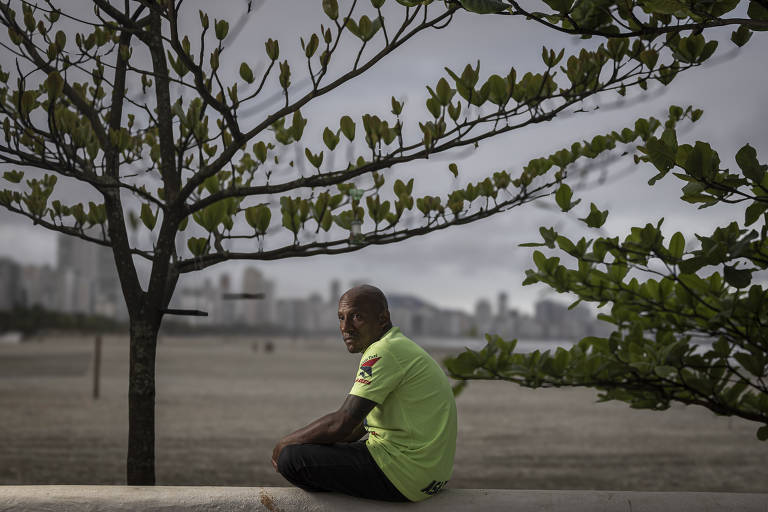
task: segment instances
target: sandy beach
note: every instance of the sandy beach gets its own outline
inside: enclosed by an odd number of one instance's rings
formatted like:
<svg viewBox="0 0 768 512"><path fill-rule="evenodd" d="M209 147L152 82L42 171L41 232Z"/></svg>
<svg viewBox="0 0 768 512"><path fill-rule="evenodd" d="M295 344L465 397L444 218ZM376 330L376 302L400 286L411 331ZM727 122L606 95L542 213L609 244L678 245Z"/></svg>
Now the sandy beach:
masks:
<svg viewBox="0 0 768 512"><path fill-rule="evenodd" d="M452 487L463 488L589 489L767 492L768 488L768 443L755 440L756 424L733 418L718 417L703 408L677 406L663 412L633 410L623 403L595 403L596 392L586 389L527 390L505 382L474 382L458 397L459 435ZM237 486L288 485L272 468L268 457L278 437L339 406L351 386L359 356L347 354L340 340L273 339L274 352L265 352L265 339L238 337L163 338L158 349L157 378L157 482L162 485L232 485ZM99 400L92 399L93 363L93 338L68 336L0 346L0 484L123 484L127 439L127 398L128 344L125 336L104 338ZM433 353L438 360L446 353Z"/></svg>

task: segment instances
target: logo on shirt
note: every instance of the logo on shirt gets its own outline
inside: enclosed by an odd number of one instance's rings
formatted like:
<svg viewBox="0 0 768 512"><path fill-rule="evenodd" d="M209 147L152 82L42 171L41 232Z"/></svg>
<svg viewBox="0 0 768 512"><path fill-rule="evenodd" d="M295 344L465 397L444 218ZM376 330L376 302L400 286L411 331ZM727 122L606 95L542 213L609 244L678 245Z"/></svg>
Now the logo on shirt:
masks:
<svg viewBox="0 0 768 512"><path fill-rule="evenodd" d="M431 496L437 494L447 483L447 481L436 481L434 480L423 489L420 491L426 494Z"/></svg>
<svg viewBox="0 0 768 512"><path fill-rule="evenodd" d="M373 366L382 358L380 357L371 357L361 364L360 369L359 376L360 378L371 377L372 375Z"/></svg>

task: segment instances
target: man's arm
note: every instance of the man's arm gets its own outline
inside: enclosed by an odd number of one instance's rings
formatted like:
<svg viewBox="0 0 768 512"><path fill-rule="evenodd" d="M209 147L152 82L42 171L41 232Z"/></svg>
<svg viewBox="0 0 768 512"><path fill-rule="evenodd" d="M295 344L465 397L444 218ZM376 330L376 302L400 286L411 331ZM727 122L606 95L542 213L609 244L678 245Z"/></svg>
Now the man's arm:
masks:
<svg viewBox="0 0 768 512"><path fill-rule="evenodd" d="M361 439L367 432L364 425L364 421L356 426L352 433L340 442L350 443L355 442Z"/></svg>
<svg viewBox="0 0 768 512"><path fill-rule="evenodd" d="M347 442L359 432L358 440L364 434L362 425L363 421L368 414L377 404L370 400L349 394L339 409L316 420L304 427L284 437L278 442L273 451L272 458L273 467L277 470L277 463L280 453L285 446L296 444L312 443L321 444L330 444L338 442Z"/></svg>

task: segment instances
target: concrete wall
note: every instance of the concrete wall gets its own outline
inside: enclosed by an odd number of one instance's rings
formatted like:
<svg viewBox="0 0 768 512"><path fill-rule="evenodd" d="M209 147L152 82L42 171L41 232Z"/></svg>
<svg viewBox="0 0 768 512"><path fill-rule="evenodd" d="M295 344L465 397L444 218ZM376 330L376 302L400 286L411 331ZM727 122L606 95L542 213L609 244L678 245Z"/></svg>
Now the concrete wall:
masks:
<svg viewBox="0 0 768 512"><path fill-rule="evenodd" d="M448 489L420 504L378 502L325 493L310 494L294 488L260 487L140 487L102 486L0 486L0 512L94 512L98 511L129 512L145 511L158 512L184 511L189 512L310 512L363 511L384 512L408 508L422 512L502 511L525 512L643 512L655 511L686 512L768 512L768 494L649 492L490 490L474 489Z"/></svg>

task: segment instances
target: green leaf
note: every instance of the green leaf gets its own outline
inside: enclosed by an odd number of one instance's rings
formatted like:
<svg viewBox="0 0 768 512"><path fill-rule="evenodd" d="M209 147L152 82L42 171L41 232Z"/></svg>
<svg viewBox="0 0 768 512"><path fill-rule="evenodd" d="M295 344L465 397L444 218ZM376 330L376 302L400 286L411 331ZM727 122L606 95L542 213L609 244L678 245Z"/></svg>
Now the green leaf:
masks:
<svg viewBox="0 0 768 512"><path fill-rule="evenodd" d="M734 359L745 369L753 375L757 377L762 377L764 373L764 365L753 356L750 354L742 352L738 352L733 354Z"/></svg>
<svg viewBox="0 0 768 512"><path fill-rule="evenodd" d="M317 35L313 33L310 38L306 45L305 50L305 55L307 58L311 58L317 50L319 43L319 39Z"/></svg>
<svg viewBox="0 0 768 512"><path fill-rule="evenodd" d="M766 173L767 166L759 164L756 151L751 145L747 144L738 151L735 158L737 163L743 172L744 176L756 183L761 183Z"/></svg>
<svg viewBox="0 0 768 512"><path fill-rule="evenodd" d="M308 120L304 118L299 110L294 112L292 119L292 124L290 129L294 140L299 141L303 135L304 129L308 121Z"/></svg>
<svg viewBox="0 0 768 512"><path fill-rule="evenodd" d="M246 62L242 62L240 68L240 76L249 84L254 82L254 76L252 71Z"/></svg>
<svg viewBox="0 0 768 512"><path fill-rule="evenodd" d="M445 106L449 105L453 96L454 96L455 92L449 85L445 78L440 78L436 86L435 95L441 106Z"/></svg>
<svg viewBox="0 0 768 512"><path fill-rule="evenodd" d="M63 91L64 81L60 74L55 71L50 72L45 81L45 86L47 91L50 98L55 98L61 95L62 91Z"/></svg>
<svg viewBox="0 0 768 512"><path fill-rule="evenodd" d="M598 228L602 226L605 222L609 213L608 211L601 211L594 203L590 203L590 212L586 218L580 218L579 220L586 223L590 227L594 228Z"/></svg>
<svg viewBox="0 0 768 512"><path fill-rule="evenodd" d="M187 245L192 254L197 257L202 256L208 253L209 249L209 244L207 238L200 238L194 237L187 240Z"/></svg>
<svg viewBox="0 0 768 512"><path fill-rule="evenodd" d="M338 144L340 139L337 134L332 131L327 127L323 130L323 140L327 147L332 151L333 151Z"/></svg>
<svg viewBox="0 0 768 512"><path fill-rule="evenodd" d="M565 13L569 12L573 4L573 0L543 0L548 5L554 10L560 13Z"/></svg>
<svg viewBox="0 0 768 512"><path fill-rule="evenodd" d="M24 172L15 170L9 171L4 172L3 177L8 181L12 183L20 183L24 176Z"/></svg>
<svg viewBox="0 0 768 512"><path fill-rule="evenodd" d="M662 378L668 378L671 376L676 374L677 372L676 368L669 366L662 365L660 366L654 366L654 373L658 376Z"/></svg>
<svg viewBox="0 0 768 512"><path fill-rule="evenodd" d="M682 256L685 248L685 239L681 232L676 232L672 237L670 241L669 247L670 255L674 258L679 260Z"/></svg>
<svg viewBox="0 0 768 512"><path fill-rule="evenodd" d="M753 201L745 210L745 226L749 226L758 220L762 215L768 207L768 203L760 201Z"/></svg>
<svg viewBox="0 0 768 512"><path fill-rule="evenodd" d="M486 83L488 87L488 100L497 105L502 106L508 102L511 94L511 89L509 86L509 82L496 74L490 76Z"/></svg>
<svg viewBox="0 0 768 512"><path fill-rule="evenodd" d="M678 0L646 0L642 3L647 12L651 12L659 14L673 14L687 7L684 3Z"/></svg>
<svg viewBox="0 0 768 512"><path fill-rule="evenodd" d="M266 205L257 205L259 206L250 207L245 210L245 217L250 226L254 228L257 233L264 234L269 226L271 218L271 209Z"/></svg>
<svg viewBox="0 0 768 512"><path fill-rule="evenodd" d="M749 5L747 13L750 18L755 20L764 21L768 21L768 9L756 1L752 0ZM753 27L753 30L767 30L763 28L758 29Z"/></svg>
<svg viewBox="0 0 768 512"><path fill-rule="evenodd" d="M140 218L145 226L150 230L153 230L156 224L157 216L152 212L151 208L148 203L143 203L141 209Z"/></svg>
<svg viewBox="0 0 768 512"><path fill-rule="evenodd" d="M510 6L498 0L458 0L461 5L468 11L480 14L494 14L505 10Z"/></svg>
<svg viewBox="0 0 768 512"><path fill-rule="evenodd" d="M671 147L660 140L653 137L646 142L645 148L652 164L660 171L668 171L675 165L676 147Z"/></svg>
<svg viewBox="0 0 768 512"><path fill-rule="evenodd" d="M279 42L270 38L265 43L265 49L268 56L270 60L275 61L279 56Z"/></svg>
<svg viewBox="0 0 768 512"><path fill-rule="evenodd" d="M338 4L337 0L322 0L322 7L324 12L330 19L335 20L338 18L339 11L338 8Z"/></svg>
<svg viewBox="0 0 768 512"><path fill-rule="evenodd" d="M571 201L572 195L572 190L567 184L563 183L556 192L555 196L556 202L563 212L568 211L578 204L581 200L580 199L574 202Z"/></svg>
<svg viewBox="0 0 768 512"><path fill-rule="evenodd" d="M253 145L253 151L256 157L263 163L266 161L267 155L267 147L264 142L260 141Z"/></svg>
<svg viewBox="0 0 768 512"><path fill-rule="evenodd" d="M305 148L305 155L310 163L316 168L320 169L319 168L322 164L324 153L325 152L321 151L317 154L313 154L309 149L310 148Z"/></svg>
<svg viewBox="0 0 768 512"><path fill-rule="evenodd" d="M758 440L763 441L764 441L768 440L768 425L764 425L759 428L756 433Z"/></svg>
<svg viewBox="0 0 768 512"><path fill-rule="evenodd" d="M452 173L455 178L458 177L458 168L456 164L454 163L450 163L448 167L449 167L449 171Z"/></svg>
<svg viewBox="0 0 768 512"><path fill-rule="evenodd" d="M731 41L739 47L741 47L747 43L753 34L746 26L742 25L731 34Z"/></svg>
<svg viewBox="0 0 768 512"><path fill-rule="evenodd" d="M737 288L746 288L751 282L752 270L744 269L736 269L735 267L725 266L724 273L724 277L727 283Z"/></svg>
<svg viewBox="0 0 768 512"><path fill-rule="evenodd" d="M345 115L340 120L340 128L342 132L349 141L353 141L355 136L355 124L353 120L349 116Z"/></svg>
<svg viewBox="0 0 768 512"><path fill-rule="evenodd" d="M477 356L474 352L467 349L467 351L461 353L455 357L449 357L444 360L446 367L453 375L471 375L478 366L480 366L480 362Z"/></svg>
<svg viewBox="0 0 768 512"><path fill-rule="evenodd" d="M217 20L215 23L215 35L218 40L222 40L226 38L229 28L229 23L225 20Z"/></svg>

